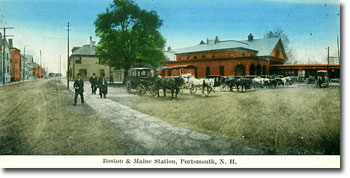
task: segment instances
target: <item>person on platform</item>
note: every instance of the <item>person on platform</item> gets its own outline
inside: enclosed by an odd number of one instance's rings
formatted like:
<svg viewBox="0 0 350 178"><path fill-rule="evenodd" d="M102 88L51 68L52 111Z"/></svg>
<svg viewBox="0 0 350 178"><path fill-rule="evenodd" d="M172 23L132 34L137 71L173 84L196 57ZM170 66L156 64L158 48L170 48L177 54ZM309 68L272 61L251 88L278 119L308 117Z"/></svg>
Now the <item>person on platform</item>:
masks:
<svg viewBox="0 0 350 178"><path fill-rule="evenodd" d="M98 81L99 89L99 94L102 99L102 95L105 99L108 91L107 82L105 78L105 74L103 72L102 74Z"/></svg>
<svg viewBox="0 0 350 178"><path fill-rule="evenodd" d="M76 75L78 76L77 81L76 79L73 85L73 86L75 90L74 105L75 107L77 103L78 94L79 96L80 94L81 102L82 103L84 103L84 98L83 94L84 90L84 83L81 79L80 74Z"/></svg>
<svg viewBox="0 0 350 178"><path fill-rule="evenodd" d="M95 75L95 73L93 73L93 75L89 80L91 85L92 93L92 94L96 94L97 86L98 83L97 78Z"/></svg>

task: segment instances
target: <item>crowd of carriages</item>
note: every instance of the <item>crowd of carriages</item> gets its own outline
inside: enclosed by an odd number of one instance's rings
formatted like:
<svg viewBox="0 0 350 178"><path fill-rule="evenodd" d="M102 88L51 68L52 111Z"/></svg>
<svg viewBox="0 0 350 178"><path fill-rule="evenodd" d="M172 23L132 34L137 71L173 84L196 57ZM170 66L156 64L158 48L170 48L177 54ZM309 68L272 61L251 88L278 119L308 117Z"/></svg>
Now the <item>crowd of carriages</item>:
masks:
<svg viewBox="0 0 350 178"><path fill-rule="evenodd" d="M214 79L215 83L214 82L214 87L219 87L221 92L222 91L233 91L234 89L241 92L246 91L253 88L255 89L262 88L275 88L278 86L288 86L292 84L292 78L290 77L285 77L281 75L271 75L269 76L209 76L206 78L210 78Z"/></svg>

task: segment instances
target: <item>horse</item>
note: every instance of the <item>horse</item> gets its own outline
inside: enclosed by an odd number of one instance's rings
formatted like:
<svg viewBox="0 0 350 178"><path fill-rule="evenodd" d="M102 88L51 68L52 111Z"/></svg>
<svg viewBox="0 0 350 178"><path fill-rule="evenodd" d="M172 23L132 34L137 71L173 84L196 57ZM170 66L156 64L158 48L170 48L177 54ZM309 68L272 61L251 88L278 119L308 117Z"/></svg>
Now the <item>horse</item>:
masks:
<svg viewBox="0 0 350 178"><path fill-rule="evenodd" d="M202 94L203 98L205 96L204 94L205 88L207 91L207 96L209 96L214 86L215 80L216 79L197 79L191 74L184 74L184 75L179 76L183 78L185 82L185 86L187 86L192 89L196 89L198 87L202 89Z"/></svg>
<svg viewBox="0 0 350 178"><path fill-rule="evenodd" d="M249 89L250 89L252 85L252 79L248 78L236 78L234 82L234 83L236 86L238 92L240 87L241 88L241 92L243 92L243 88L244 88L246 92L248 88Z"/></svg>
<svg viewBox="0 0 350 178"><path fill-rule="evenodd" d="M166 78L162 78L158 77L160 78L156 78L155 83L155 89L157 93L157 95L155 96L159 97L159 90L162 89L163 89L164 97L166 97L166 91L168 88L171 92L173 100L174 99L176 99L180 90L180 88L184 83L184 79L181 77ZM174 95L175 93L175 97Z"/></svg>

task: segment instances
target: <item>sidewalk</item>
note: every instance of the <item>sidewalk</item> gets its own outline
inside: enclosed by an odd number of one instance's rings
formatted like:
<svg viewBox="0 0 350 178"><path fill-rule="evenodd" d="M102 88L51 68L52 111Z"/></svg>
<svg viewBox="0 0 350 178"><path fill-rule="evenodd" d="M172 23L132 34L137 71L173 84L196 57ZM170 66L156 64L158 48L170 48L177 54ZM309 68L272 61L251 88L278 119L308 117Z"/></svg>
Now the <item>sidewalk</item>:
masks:
<svg viewBox="0 0 350 178"><path fill-rule="evenodd" d="M85 103L95 110L98 115L110 123L114 128L123 141L125 148L126 154L133 155L253 155L251 154L259 155L266 154L264 151L250 148L244 145L228 140L204 134L187 129L174 126L170 124L139 112L110 99L116 96L123 97L132 97L121 88L115 87L108 87L108 94L106 99L101 99L97 90L97 95L92 95L90 84L87 80L84 83L84 93ZM74 92L72 85L74 82L70 81L70 90ZM67 85L66 80L62 79L63 86ZM81 106L80 99L79 97L77 107ZM73 104L73 97L72 99L72 106Z"/></svg>

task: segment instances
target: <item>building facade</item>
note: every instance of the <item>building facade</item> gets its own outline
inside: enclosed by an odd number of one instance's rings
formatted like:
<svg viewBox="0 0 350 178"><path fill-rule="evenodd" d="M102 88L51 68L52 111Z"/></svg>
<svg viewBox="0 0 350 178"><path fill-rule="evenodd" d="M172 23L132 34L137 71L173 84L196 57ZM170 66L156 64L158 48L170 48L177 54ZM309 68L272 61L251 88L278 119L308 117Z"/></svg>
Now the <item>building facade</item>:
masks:
<svg viewBox="0 0 350 178"><path fill-rule="evenodd" d="M215 40L207 40L207 42L201 41L200 44L192 47L177 49L173 50L176 56L176 61L168 61L163 63L165 70L168 68L174 68L169 72L163 72L163 76L174 76L179 74L177 73L183 73L184 68L179 66L191 66L196 69L191 72L196 78L203 78L211 75L230 76L251 76L269 75L270 64L284 64L287 58L281 38L275 38L255 39L251 33L246 40L241 41L233 40L220 41L217 36Z"/></svg>
<svg viewBox="0 0 350 178"><path fill-rule="evenodd" d="M16 82L20 81L22 77L22 73L21 68L22 70L21 57L21 51L19 49L15 48L11 47L13 48L10 48L11 54L11 82Z"/></svg>
<svg viewBox="0 0 350 178"><path fill-rule="evenodd" d="M118 70L114 68L107 65L102 64L100 58L96 54L94 42L90 36L90 44L86 45L84 45L81 47L74 47L72 50L72 54L69 59L69 71L70 80L74 80L77 78L77 74L80 74L82 80L89 80L90 77L95 73L97 77L99 77L103 74L104 74L106 79L112 82L122 82L124 78L124 70Z"/></svg>

